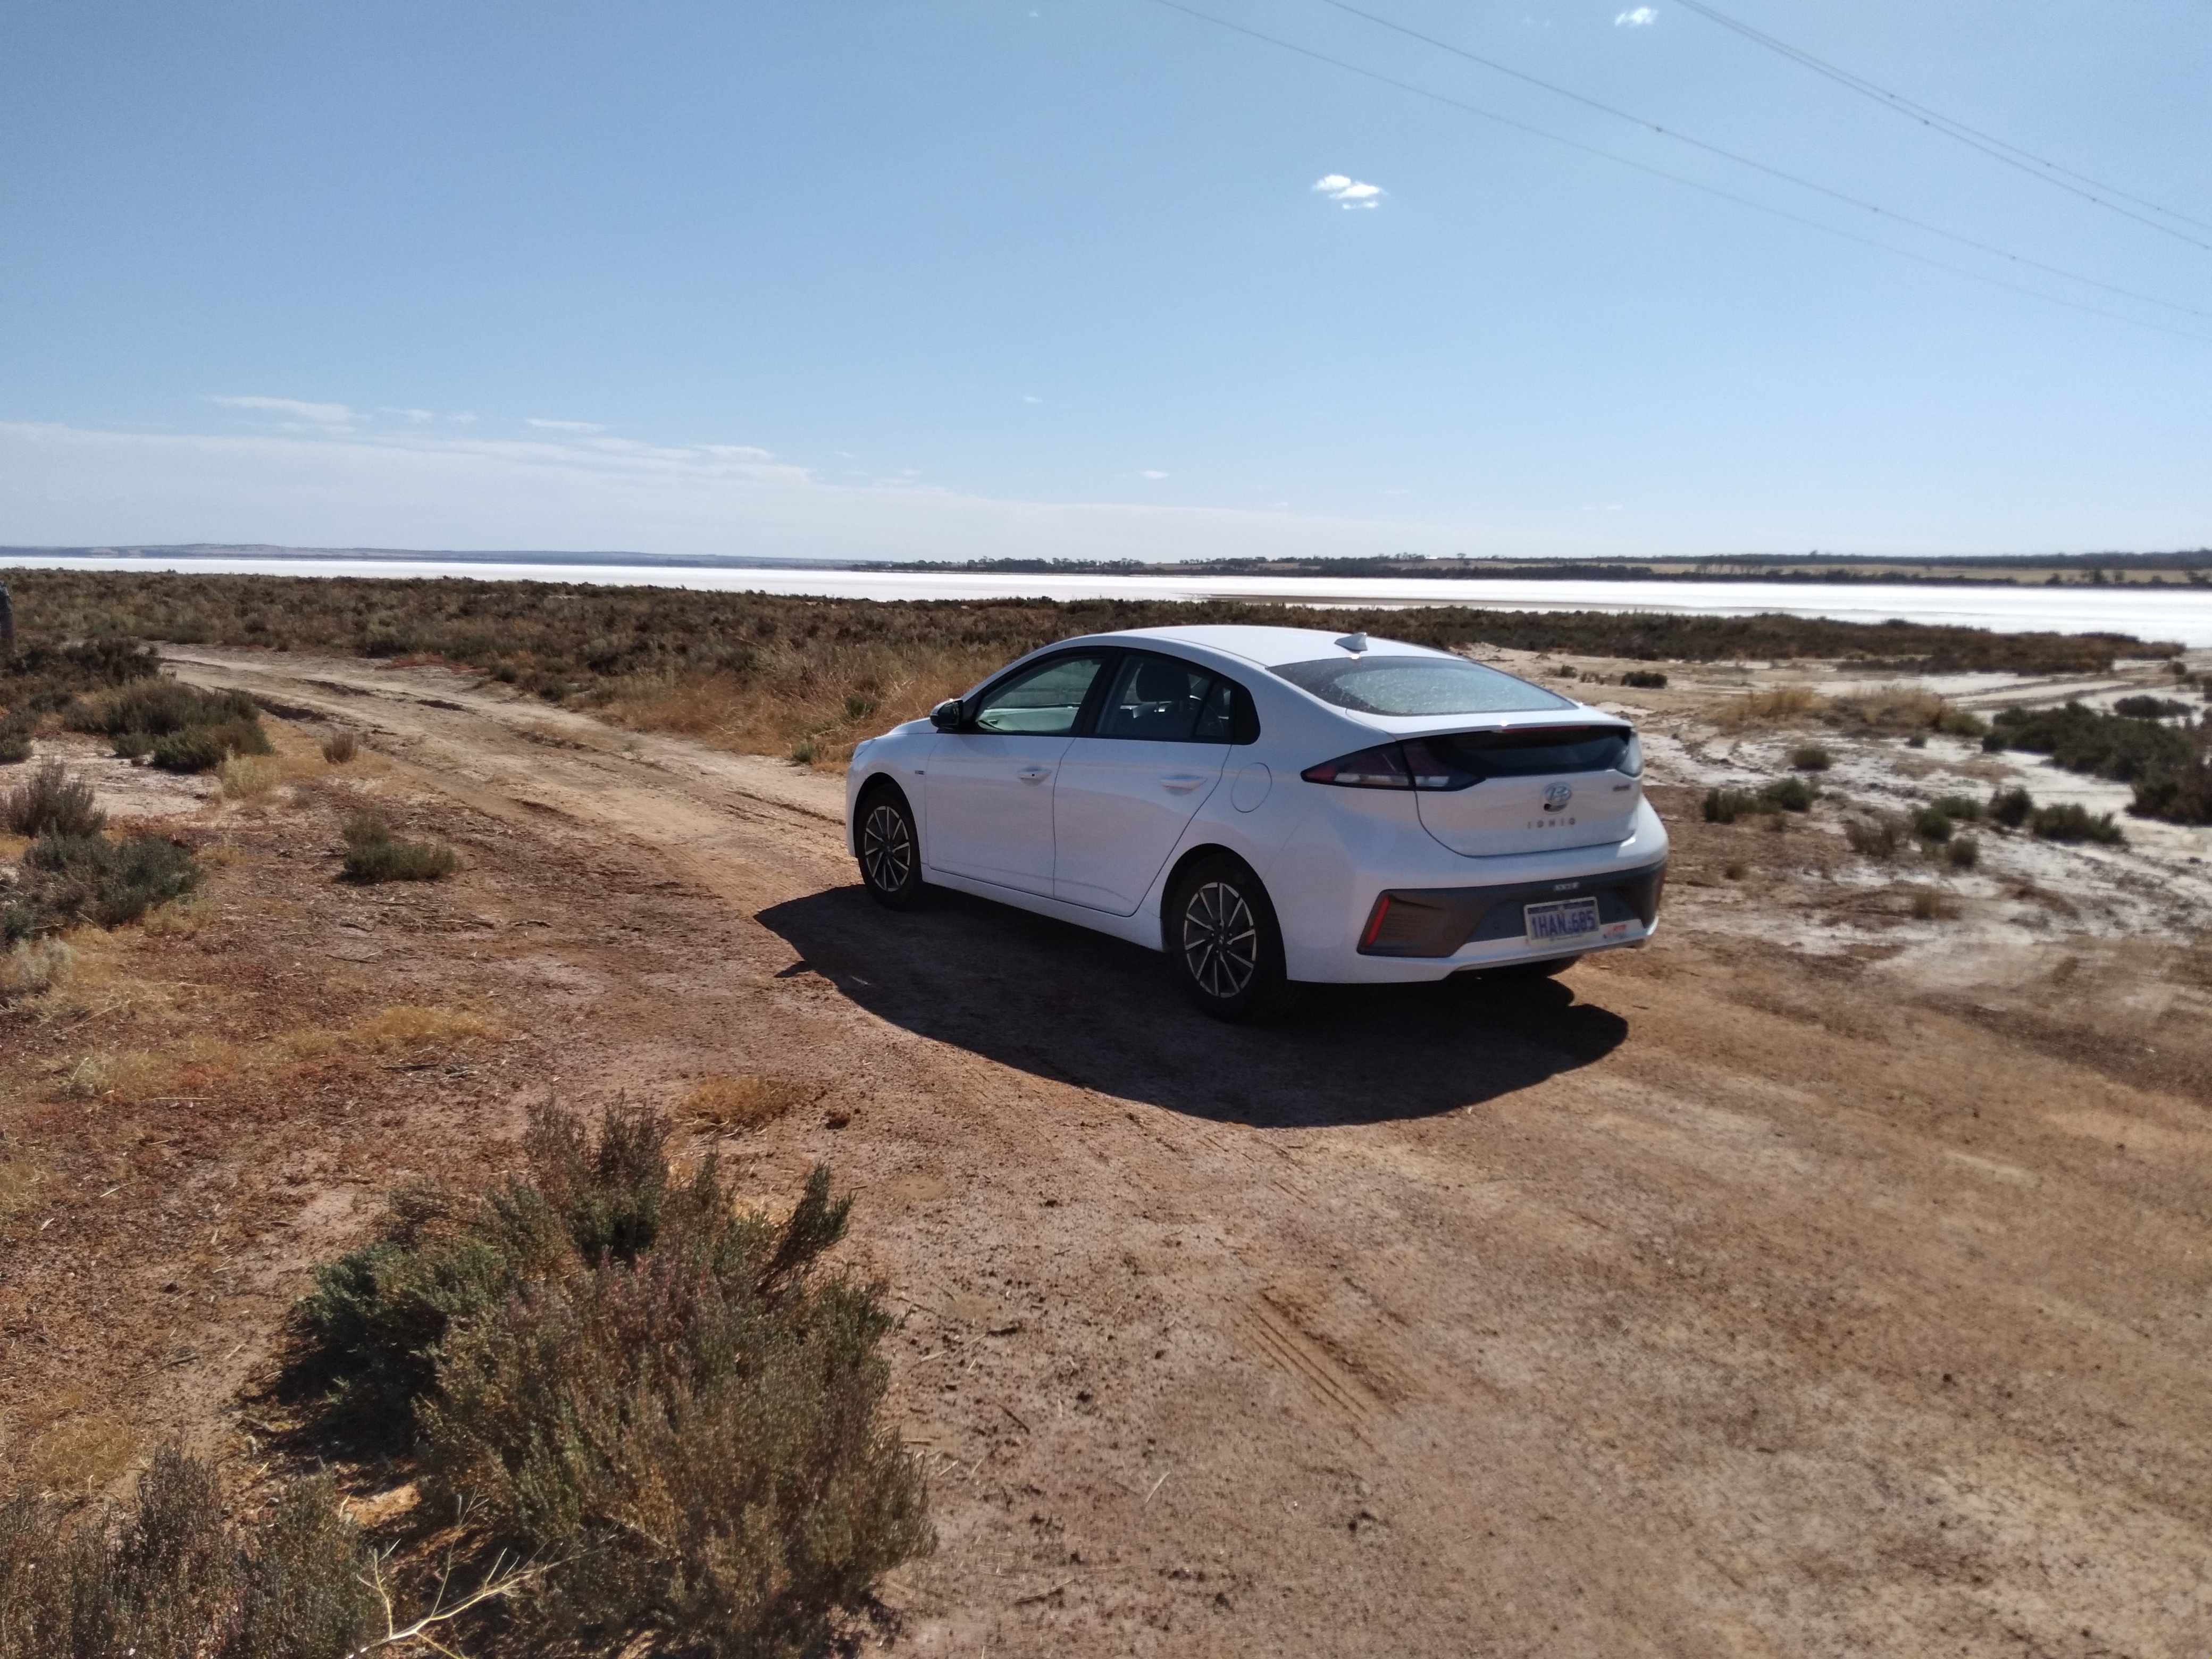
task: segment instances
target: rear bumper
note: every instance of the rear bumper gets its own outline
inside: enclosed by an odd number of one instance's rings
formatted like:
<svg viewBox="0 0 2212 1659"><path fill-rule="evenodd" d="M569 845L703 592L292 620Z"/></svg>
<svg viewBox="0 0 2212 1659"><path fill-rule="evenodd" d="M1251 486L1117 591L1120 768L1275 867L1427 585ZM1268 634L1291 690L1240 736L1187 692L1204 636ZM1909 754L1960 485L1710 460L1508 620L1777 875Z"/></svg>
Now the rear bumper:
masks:
<svg viewBox="0 0 2212 1659"><path fill-rule="evenodd" d="M1597 905L1600 933L1557 952L1635 942L1648 935L1656 918L1668 861L1664 856L1637 869L1577 878L1477 886L1388 890L1379 896L1357 949L1359 956L1435 960L1453 957L1470 945L1527 945L1522 907L1531 902L1595 896Z"/></svg>

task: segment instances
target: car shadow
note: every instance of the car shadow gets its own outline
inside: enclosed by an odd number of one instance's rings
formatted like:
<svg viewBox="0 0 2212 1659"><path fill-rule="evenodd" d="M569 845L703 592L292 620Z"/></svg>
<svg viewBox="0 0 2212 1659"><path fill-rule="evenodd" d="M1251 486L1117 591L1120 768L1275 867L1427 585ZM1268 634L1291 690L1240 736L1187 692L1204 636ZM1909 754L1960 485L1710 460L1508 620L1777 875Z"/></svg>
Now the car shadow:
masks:
<svg viewBox="0 0 2212 1659"><path fill-rule="evenodd" d="M1626 1038L1627 1022L1553 981L1516 983L1469 978L1415 987L1310 987L1289 1018L1263 1027L1233 1027L1208 1018L1187 1004L1162 955L1010 907L942 891L915 912L886 911L854 884L763 909L757 917L803 958L784 974L818 973L858 1005L894 1024L1036 1076L1212 1120L1277 1127L1370 1123L1439 1114L1505 1095L1602 1058Z"/></svg>

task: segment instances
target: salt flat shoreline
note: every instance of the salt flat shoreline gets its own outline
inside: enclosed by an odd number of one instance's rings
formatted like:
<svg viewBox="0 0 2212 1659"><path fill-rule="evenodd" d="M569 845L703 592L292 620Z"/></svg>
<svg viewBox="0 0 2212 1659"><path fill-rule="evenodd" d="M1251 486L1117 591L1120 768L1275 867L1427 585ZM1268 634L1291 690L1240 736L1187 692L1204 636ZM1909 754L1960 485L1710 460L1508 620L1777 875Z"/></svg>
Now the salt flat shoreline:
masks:
<svg viewBox="0 0 2212 1659"><path fill-rule="evenodd" d="M2142 584L2056 587L1735 580L1278 577L876 570L825 567L494 562L470 559L200 556L58 556L0 550L0 572L9 568L312 577L459 578L678 588L890 601L1014 599L1246 601L1322 607L1410 608L1445 605L1524 611L1585 611L1738 617L1773 613L1872 624L1893 620L2011 632L2117 633L2196 648L2212 646L2212 590Z"/></svg>

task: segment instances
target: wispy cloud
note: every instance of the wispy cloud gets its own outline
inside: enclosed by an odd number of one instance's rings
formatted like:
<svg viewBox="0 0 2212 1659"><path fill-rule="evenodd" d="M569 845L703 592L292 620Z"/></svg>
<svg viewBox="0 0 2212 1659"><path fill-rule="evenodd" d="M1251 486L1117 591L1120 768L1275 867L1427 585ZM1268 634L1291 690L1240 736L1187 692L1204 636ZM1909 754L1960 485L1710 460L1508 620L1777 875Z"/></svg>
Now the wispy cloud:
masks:
<svg viewBox="0 0 2212 1659"><path fill-rule="evenodd" d="M1387 193L1379 186L1356 180L1343 173L1331 173L1316 181L1311 188L1347 210L1376 208L1381 197Z"/></svg>
<svg viewBox="0 0 2212 1659"><path fill-rule="evenodd" d="M1045 400L1041 398L1032 394L1023 394L1021 398L1022 402L1027 404L1042 404Z"/></svg>
<svg viewBox="0 0 2212 1659"><path fill-rule="evenodd" d="M395 408L386 407L383 412L399 416L411 422L425 422L436 419L433 410L412 408Z"/></svg>
<svg viewBox="0 0 2212 1659"><path fill-rule="evenodd" d="M588 435L605 431L604 425L575 421L533 417L526 420L526 425L537 429Z"/></svg>
<svg viewBox="0 0 2212 1659"><path fill-rule="evenodd" d="M342 404L318 402L255 395L211 395L207 400L220 406L286 416L296 421L326 428L350 425L357 417L354 410Z"/></svg>
<svg viewBox="0 0 2212 1659"><path fill-rule="evenodd" d="M1170 475L1164 471L1147 469L1141 471L1140 476L1148 480L1164 480Z"/></svg>
<svg viewBox="0 0 2212 1659"><path fill-rule="evenodd" d="M1646 5L1620 12L1614 19L1614 27L1640 27L1650 26L1657 21L1658 14L1653 7Z"/></svg>
<svg viewBox="0 0 2212 1659"><path fill-rule="evenodd" d="M748 445L644 445L550 433L495 441L437 424L390 423L214 434L127 433L0 422L0 515L15 539L51 547L200 542L333 547L607 549L855 559L1024 556L1042 544L1071 558L1351 556L1380 545L1583 554L1626 550L1597 538L1531 530L1150 503L1015 501L945 489L917 478L833 481Z"/></svg>

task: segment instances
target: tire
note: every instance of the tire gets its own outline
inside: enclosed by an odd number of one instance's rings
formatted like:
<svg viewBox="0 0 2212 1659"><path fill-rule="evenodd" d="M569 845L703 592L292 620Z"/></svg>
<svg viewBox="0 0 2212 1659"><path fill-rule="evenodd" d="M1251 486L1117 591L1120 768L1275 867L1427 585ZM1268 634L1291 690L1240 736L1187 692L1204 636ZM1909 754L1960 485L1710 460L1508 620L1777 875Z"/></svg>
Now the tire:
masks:
<svg viewBox="0 0 2212 1659"><path fill-rule="evenodd" d="M861 797L855 813L856 855L863 884L872 896L888 908L902 910L915 908L924 898L918 836L909 804L895 785L872 786Z"/></svg>
<svg viewBox="0 0 2212 1659"><path fill-rule="evenodd" d="M1243 861L1224 855L1206 858L1185 872L1171 894L1164 941L1188 996L1203 1012L1220 1020L1240 1024L1263 1021L1287 1010L1296 994L1285 974L1280 930L1263 885Z"/></svg>

